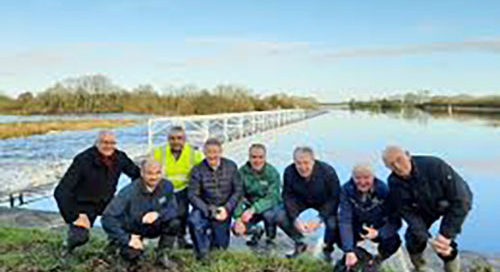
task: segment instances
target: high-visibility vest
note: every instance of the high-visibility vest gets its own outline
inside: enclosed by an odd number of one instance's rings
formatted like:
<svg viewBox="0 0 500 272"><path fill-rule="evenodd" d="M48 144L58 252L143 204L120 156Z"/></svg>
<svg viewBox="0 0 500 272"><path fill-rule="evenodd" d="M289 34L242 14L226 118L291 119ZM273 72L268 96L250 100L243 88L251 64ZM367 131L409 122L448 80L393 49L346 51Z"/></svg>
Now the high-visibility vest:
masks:
<svg viewBox="0 0 500 272"><path fill-rule="evenodd" d="M165 178L171 181L173 185L176 192L183 190L187 187L189 179L189 175L191 170L194 165L199 164L203 160L203 156L201 152L193 148L187 143L185 143L180 155L177 160L175 158L171 151L169 144L162 146L156 147L153 151L154 159L161 163L164 172Z"/></svg>

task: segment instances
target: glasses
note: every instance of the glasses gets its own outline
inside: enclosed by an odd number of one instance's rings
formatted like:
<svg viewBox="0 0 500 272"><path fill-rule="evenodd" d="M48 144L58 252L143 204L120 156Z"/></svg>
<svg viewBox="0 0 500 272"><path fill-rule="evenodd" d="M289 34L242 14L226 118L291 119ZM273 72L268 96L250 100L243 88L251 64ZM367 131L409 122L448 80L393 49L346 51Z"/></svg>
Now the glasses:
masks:
<svg viewBox="0 0 500 272"><path fill-rule="evenodd" d="M169 136L169 139L172 140L183 140L184 138L184 136Z"/></svg>

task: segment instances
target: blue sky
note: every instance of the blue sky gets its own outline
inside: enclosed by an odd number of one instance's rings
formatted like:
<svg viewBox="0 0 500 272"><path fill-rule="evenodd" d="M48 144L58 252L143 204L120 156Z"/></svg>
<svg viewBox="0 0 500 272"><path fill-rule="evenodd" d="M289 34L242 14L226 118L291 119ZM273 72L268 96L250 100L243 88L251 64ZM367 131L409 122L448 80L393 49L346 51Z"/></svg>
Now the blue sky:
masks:
<svg viewBox="0 0 500 272"><path fill-rule="evenodd" d="M66 77L99 73L109 76L117 84L129 88L145 83L150 83L160 90L170 86L189 84L210 88L218 84L227 83L247 86L259 94L283 92L300 95L312 95L323 101L337 101L355 97L366 98L428 88L434 94L500 94L500 1L409 1L397 0L361 1L128 1L2 1L0 12L0 91L13 96L25 90L37 92Z"/></svg>

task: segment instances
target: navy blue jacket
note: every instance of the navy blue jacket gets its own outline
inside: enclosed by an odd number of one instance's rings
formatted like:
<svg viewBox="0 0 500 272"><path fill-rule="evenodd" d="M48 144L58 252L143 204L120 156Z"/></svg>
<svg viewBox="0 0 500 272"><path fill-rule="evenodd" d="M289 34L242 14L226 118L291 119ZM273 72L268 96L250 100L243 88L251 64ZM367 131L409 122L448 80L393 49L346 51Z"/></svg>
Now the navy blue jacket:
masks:
<svg viewBox="0 0 500 272"><path fill-rule="evenodd" d="M188 188L188 197L193 207L200 210L205 217L210 217L210 206L218 207L220 206L224 206L230 215L240 200L242 193L242 184L240 175L236 163L226 158L221 158L220 164L215 171L210 167L205 159L199 164L193 167L191 171L190 180Z"/></svg>
<svg viewBox="0 0 500 272"><path fill-rule="evenodd" d="M122 245L127 245L130 238L130 234L136 234L140 235L143 233L144 225L142 221L143 216L149 212L158 212L160 216L157 220L161 223L166 222L177 217L177 203L174 194L173 186L169 180L162 179L153 192L149 192L140 178L133 182L122 189L113 199L104 212L102 218L102 226L110 238Z"/></svg>
<svg viewBox="0 0 500 272"><path fill-rule="evenodd" d="M307 181L299 174L294 164L289 165L285 170L284 175L284 179L283 198L287 214L293 219L297 218L302 211L309 208L313 208L319 211L322 216L336 216L338 207L340 191L340 186L338 177L333 167L322 161L316 160L313 169L311 176Z"/></svg>
<svg viewBox="0 0 500 272"><path fill-rule="evenodd" d="M340 198L339 217L339 226L342 244L342 249L346 252L353 251L356 241L362 231L363 225L372 226L378 230L380 240L392 237L399 234L396 233L401 226L401 219L395 214L391 214L391 208L387 200L389 196L389 190L386 184L379 179L375 178L373 186L373 190L364 202L361 194L357 189L352 177L348 182L343 185Z"/></svg>
<svg viewBox="0 0 500 272"><path fill-rule="evenodd" d="M116 191L117 181L123 172L133 180L140 176L140 170L128 156L123 152L119 150L115 150L113 157L114 162L112 168L107 168L99 159L99 152L95 146L93 146L77 155L56 188L54 194L60 212L66 223L70 224L77 219L79 213L83 213L95 215L100 215L111 200Z"/></svg>
<svg viewBox="0 0 500 272"><path fill-rule="evenodd" d="M412 170L410 178L405 180L393 173L388 177L391 194L391 200L399 213L408 224L409 228L416 229L420 231L426 231L433 222L443 216L441 223L439 232L446 237L453 239L461 232L461 228L466 216L471 208L473 195L469 187L459 174L454 171L452 167L442 160L436 157L430 156L412 156Z"/></svg>

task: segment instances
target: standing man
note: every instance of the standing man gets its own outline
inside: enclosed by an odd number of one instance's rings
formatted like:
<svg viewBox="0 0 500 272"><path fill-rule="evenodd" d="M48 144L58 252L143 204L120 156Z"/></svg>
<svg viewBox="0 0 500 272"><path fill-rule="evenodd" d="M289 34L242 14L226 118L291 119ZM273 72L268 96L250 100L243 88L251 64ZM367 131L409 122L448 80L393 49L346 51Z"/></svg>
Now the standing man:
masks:
<svg viewBox="0 0 500 272"><path fill-rule="evenodd" d="M266 235L268 244L272 244L276 235L276 217L278 212L278 208L281 203L280 186L280 176L275 167L266 162L266 149L264 145L259 143L250 145L249 152L249 158L246 164L241 167L239 171L241 175L243 183L243 198L234 213L235 222L234 231L237 235L242 235L247 234L252 236L251 240L247 241L247 245L252 246L256 246L264 231L256 225L261 221L264 221Z"/></svg>
<svg viewBox="0 0 500 272"><path fill-rule="evenodd" d="M54 196L61 214L65 221L69 226L68 236L65 247L65 254L71 253L73 249L86 243L89 238L89 230L92 226L97 216L102 214L105 208L111 200L115 192L120 175L124 173L132 179L137 179L140 175L140 170L128 156L123 152L116 149L116 139L114 133L110 131L100 131L94 146L89 148L76 156L69 168L55 189Z"/></svg>
<svg viewBox="0 0 500 272"><path fill-rule="evenodd" d="M187 186L191 169L203 160L203 154L186 142L186 134L184 129L180 126L174 126L170 128L168 135L168 145L158 147L153 150L154 159L161 163L165 177L165 178L173 183L178 206L178 213L180 224L180 226L177 238L178 248L192 248L192 245L187 243L185 238L187 225L187 220L189 208L189 200L187 194Z"/></svg>
<svg viewBox="0 0 500 272"><path fill-rule="evenodd" d="M411 156L408 152L397 146L388 146L383 153L383 160L385 164L392 172L388 179L392 204L407 223L408 228L405 234L406 246L410 254L410 258L417 271L429 271L423 256L427 241L430 237L428 230L433 223L441 218L439 233L436 238L431 241L435 251L444 262L445 272L460 272L460 262L458 256L456 237L459 233L472 204L472 193L468 185L454 169L441 159L431 156Z"/></svg>
<svg viewBox="0 0 500 272"><path fill-rule="evenodd" d="M351 179L342 186L342 190L340 198L339 217L339 225L341 240L341 246L344 253L344 265L349 269L354 269L358 263L358 260L365 256L365 250L358 245L358 242L365 240L370 240L378 243L378 255L372 258L370 262L373 271L377 271L381 262L391 256L399 249L401 242L398 231L401 226L401 219L396 215L392 214L391 209L387 200L389 196L389 190L386 184L374 176L370 166L363 164L358 164L353 169Z"/></svg>
<svg viewBox="0 0 500 272"><path fill-rule="evenodd" d="M125 187L113 199L104 212L102 219L102 225L107 234L111 244L116 245L120 248L120 253L123 258L135 264L144 251L143 239L160 237L158 244L156 262L166 268L172 268L176 267L175 263L169 260L166 250L172 247L179 225L177 217L177 205L172 184L169 181L162 178L162 168L158 162L154 160L148 159L143 162L141 166L141 177Z"/></svg>
<svg viewBox="0 0 500 272"><path fill-rule="evenodd" d="M194 243L196 258L204 260L210 248L221 249L226 249L229 245L231 216L241 196L242 188L240 177L236 163L228 159L222 157L222 145L218 140L213 138L207 140L204 145L204 151L205 159L199 164L192 169L188 191L188 196L193 209L188 219L189 230Z"/></svg>
<svg viewBox="0 0 500 272"><path fill-rule="evenodd" d="M316 160L313 150L309 147L299 147L294 150L293 155L294 162L285 169L284 176L284 188L283 193L284 209L278 214L278 224L295 243L295 252L288 257L295 257L307 250L307 246L303 241L303 233L311 232L315 227L311 228L310 224L305 224L298 219L299 215L307 209L312 208L319 212L320 216L326 227L324 238L324 245L323 252L325 259L331 260L331 254L334 249L334 244L338 242L337 210L339 202L340 190L340 186L338 177L333 167L322 161Z"/></svg>

